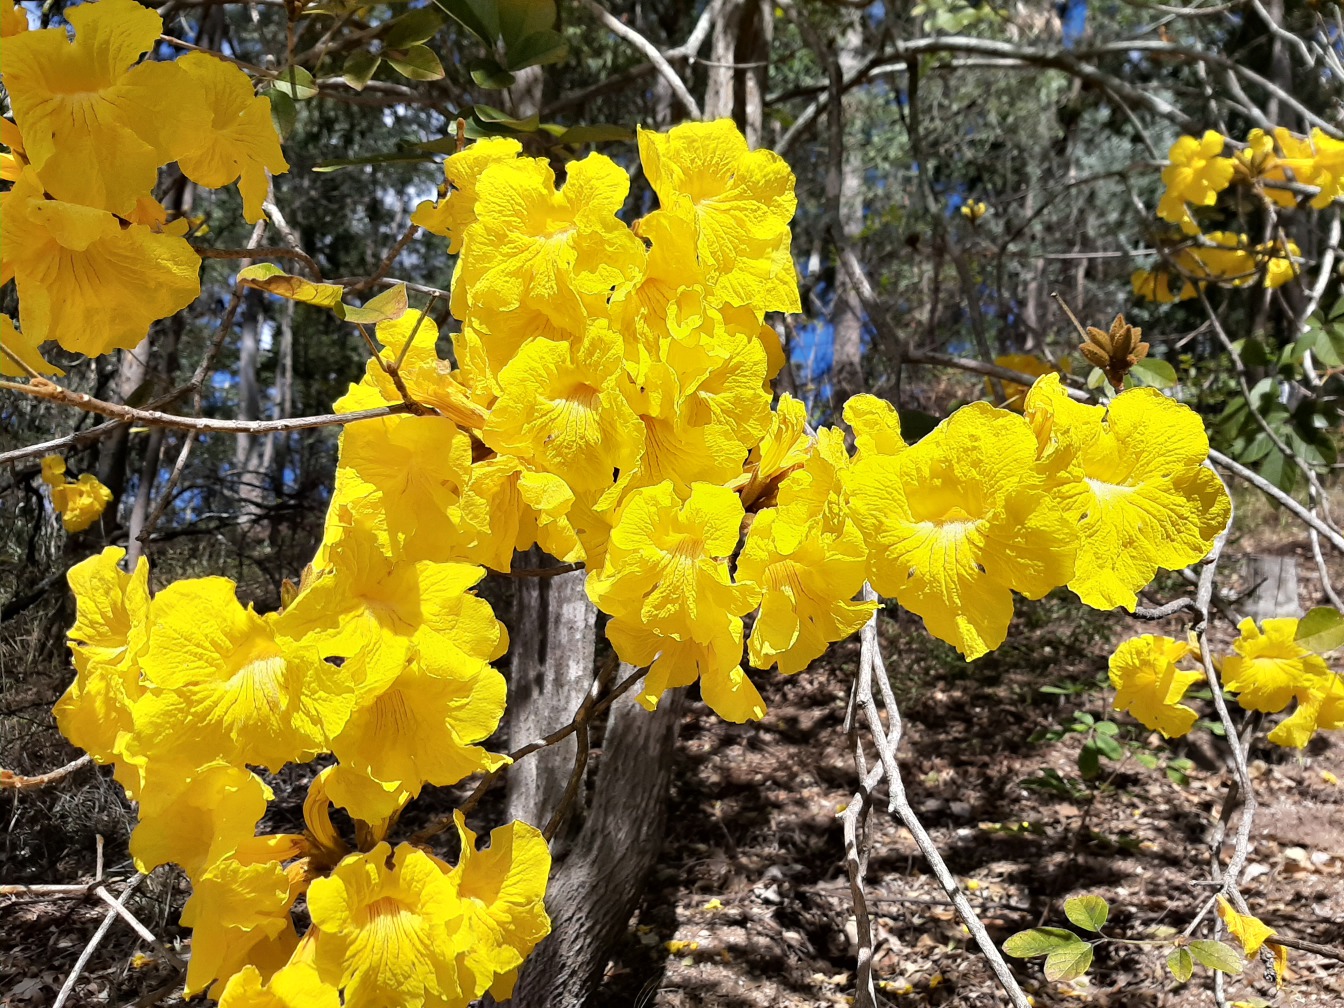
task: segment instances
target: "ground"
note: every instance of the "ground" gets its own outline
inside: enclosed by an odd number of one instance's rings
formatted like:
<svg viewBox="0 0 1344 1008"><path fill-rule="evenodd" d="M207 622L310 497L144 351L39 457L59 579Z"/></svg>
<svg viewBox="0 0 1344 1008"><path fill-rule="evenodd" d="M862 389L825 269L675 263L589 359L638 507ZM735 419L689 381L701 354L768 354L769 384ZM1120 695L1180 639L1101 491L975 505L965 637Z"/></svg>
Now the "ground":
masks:
<svg viewBox="0 0 1344 1008"><path fill-rule="evenodd" d="M1109 935L1144 940L1184 926L1204 900L1209 876L1209 835L1230 782L1219 741L1202 728L1171 745L1109 709L1105 659L1116 642L1137 632L1184 634L1184 623L1137 624L1117 614L1091 614L1061 593L1037 603L1020 603L1008 645L970 666L928 636L910 614L885 613L880 624L890 672L906 723L901 760L911 800L997 942L1026 927L1066 925L1061 905L1071 895L1098 894L1110 903ZM784 1008L845 1003L852 990L854 930L837 813L853 794L854 770L842 726L855 646L845 644L798 676L757 675L771 711L759 726L727 725L696 702L683 726L664 848L640 909L608 970L599 1008ZM1344 943L1344 737L1319 737L1304 754L1257 746L1252 755L1260 805L1244 891L1253 911L1285 936L1337 947ZM887 1004L985 1006L1005 1003L907 834L879 807L869 833L869 898L876 917L876 976ZM105 836L108 889L119 895L131 870L124 854L130 814L107 772L85 769L54 788L1 797L5 836L0 853L0 883L88 883L94 878L97 834ZM49 1006L108 911L97 895L28 894L0 899L0 1005ZM1037 960L1012 964L1037 1004L1161 1008L1213 1004L1207 971L1180 985L1164 969L1167 947L1106 942L1085 981L1048 983ZM117 920L86 963L69 1005L175 1005L176 973L166 957ZM75 755L53 733L46 713L66 674L54 666L50 674L4 684L3 764L26 774L51 769ZM1263 997L1279 1007L1314 1008L1344 1004L1344 975L1333 960L1293 951L1287 983L1279 994L1253 970L1227 984L1228 1001ZM127 901L135 916L169 945L184 951L187 934L175 924L186 890L176 873L160 869ZM1077 760L1090 731L1077 713L1117 723L1125 755L1085 781ZM1302 557L1303 598L1312 602L1314 567L1304 542L1287 544ZM275 814L291 817L293 801L284 801ZM1212 716L1208 700L1195 700L1203 716Z"/></svg>

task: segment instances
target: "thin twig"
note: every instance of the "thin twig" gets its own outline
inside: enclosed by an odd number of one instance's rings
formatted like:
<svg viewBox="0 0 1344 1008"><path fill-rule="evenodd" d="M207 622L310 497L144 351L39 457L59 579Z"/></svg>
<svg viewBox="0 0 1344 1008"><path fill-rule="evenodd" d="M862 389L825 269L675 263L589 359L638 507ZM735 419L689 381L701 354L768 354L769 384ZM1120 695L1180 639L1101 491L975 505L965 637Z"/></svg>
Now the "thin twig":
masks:
<svg viewBox="0 0 1344 1008"><path fill-rule="evenodd" d="M0 790L30 790L45 787L58 782L93 762L91 755L85 754L63 766L40 775L28 776L17 775L8 770L0 769Z"/></svg>
<svg viewBox="0 0 1344 1008"><path fill-rule="evenodd" d="M63 1008L71 995L79 978L98 946L119 916L116 909L108 910L103 920L81 953L53 1003L52 1008ZM129 883L116 902L123 907L134 892L147 876L138 873Z"/></svg>
<svg viewBox="0 0 1344 1008"><path fill-rule="evenodd" d="M702 114L699 105L691 95L685 84L659 48L634 29L616 17L594 0L579 0L598 20L614 34L635 46L652 64L668 84L679 101L694 120L701 120Z"/></svg>

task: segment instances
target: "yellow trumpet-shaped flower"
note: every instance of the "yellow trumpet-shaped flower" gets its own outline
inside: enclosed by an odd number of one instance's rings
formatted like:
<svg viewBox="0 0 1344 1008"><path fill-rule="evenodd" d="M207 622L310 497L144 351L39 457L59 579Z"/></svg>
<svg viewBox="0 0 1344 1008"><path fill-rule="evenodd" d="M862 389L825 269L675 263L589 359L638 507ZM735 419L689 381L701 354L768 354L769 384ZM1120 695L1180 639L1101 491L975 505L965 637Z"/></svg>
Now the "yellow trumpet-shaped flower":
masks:
<svg viewBox="0 0 1344 1008"><path fill-rule="evenodd" d="M697 482L683 500L669 480L654 486L634 491L623 502L609 540L605 564L601 570L591 572L587 584L588 596L606 613L648 627L677 640L709 643L719 631L724 615L741 616L755 606L757 594L751 586L733 585L726 560L736 549L744 511L740 498L726 487Z"/></svg>
<svg viewBox="0 0 1344 1008"><path fill-rule="evenodd" d="M1269 741L1298 749L1304 747L1316 730L1344 728L1344 683L1320 656L1297 644L1295 639L1299 621L1295 618L1266 618L1259 629L1249 617L1239 624L1240 637L1232 644L1235 653L1222 659L1220 666L1224 688L1238 694L1238 703L1245 709L1273 713L1284 710L1292 701L1297 700L1297 710L1268 734Z"/></svg>
<svg viewBox="0 0 1344 1008"><path fill-rule="evenodd" d="M126 551L118 547L110 547L74 566L66 574L76 601L76 618L68 636L77 676L53 708L58 726L65 737L104 764L117 758L123 733L133 730L132 705L144 693L139 662L147 646L149 614L148 563L141 555L133 573L123 572L118 565Z"/></svg>
<svg viewBox="0 0 1344 1008"><path fill-rule="evenodd" d="M142 759L143 781L131 794L140 801L139 821L131 837L130 851L140 871L147 873L163 863L180 864L190 878L197 879L206 868L253 839L256 826L274 795L270 788L255 774L240 765L216 762L191 770L152 758Z"/></svg>
<svg viewBox="0 0 1344 1008"><path fill-rule="evenodd" d="M343 671L322 661L315 647L280 636L274 618L265 618L238 602L232 580L213 577L172 583L154 598L149 645L141 665L153 688L135 704L135 728L154 764L160 757L189 769L216 760L264 766L274 771L290 761L304 761L327 749L328 739L342 729L351 707Z"/></svg>
<svg viewBox="0 0 1344 1008"><path fill-rule="evenodd" d="M549 847L540 830L531 825L515 821L491 831L489 848L478 851L476 834L467 828L461 812L453 813L462 846L459 864L448 873L463 911L460 930L456 936L460 981L466 998L477 998L488 989L497 1001L509 1000L518 968L534 947L550 932L550 920L542 904L552 860Z"/></svg>
<svg viewBox="0 0 1344 1008"><path fill-rule="evenodd" d="M614 286L635 281L642 269L645 252L642 244L616 216L630 187L627 172L603 155L593 154L569 165L565 187L557 191L553 171L543 159L497 160L483 170L476 187L475 221L465 231L459 265L454 277L454 313L461 319L469 309L461 300L466 295L470 304L507 311L522 307L536 308L564 329L583 331L587 311L584 298L595 296L602 305Z"/></svg>
<svg viewBox="0 0 1344 1008"><path fill-rule="evenodd" d="M323 983L343 990L345 1008L384 1008L389 1005L413 1005L428 1008L460 1008L470 999L461 992L454 957L454 937L460 929L464 910L443 867L429 855L403 843L393 852L387 843L379 843L371 852L347 855L328 877L314 880L306 898L317 936L316 966Z"/></svg>
<svg viewBox="0 0 1344 1008"><path fill-rule="evenodd" d="M741 494L744 504L749 507L776 490L780 481L790 472L803 464L809 456L811 441L808 430L806 408L802 402L785 392L771 414L770 424L761 440L750 451L746 469L749 479Z"/></svg>
<svg viewBox="0 0 1344 1008"><path fill-rule="evenodd" d="M575 490L603 490L614 482L614 470L631 467L642 450L644 430L621 388L625 381L620 339L605 324L593 325L578 345L547 340L528 341L500 372L501 396L493 407L481 438L497 451L527 460L542 470L559 475Z"/></svg>
<svg viewBox="0 0 1344 1008"><path fill-rule="evenodd" d="M731 120L723 119L708 123L685 123L664 134L641 129L639 133L640 162L663 207L651 217L667 214L694 223L697 260L711 288L728 303L753 306L757 312L801 310L795 270L790 251L789 223L796 208L793 175L786 162L771 150L750 151L745 139Z"/></svg>
<svg viewBox="0 0 1344 1008"><path fill-rule="evenodd" d="M1123 642L1109 659L1109 679L1117 691L1113 705L1114 709L1128 712L1148 728L1160 731L1166 738L1178 737L1187 733L1197 720L1197 712L1179 702L1191 686L1205 677L1201 671L1182 671L1176 668L1178 662L1194 653L1190 644L1167 637L1144 635Z"/></svg>
<svg viewBox="0 0 1344 1008"><path fill-rule="evenodd" d="M1012 591L1035 599L1071 579L1077 547L1077 530L1065 513L1063 495L1037 463L1036 440L1023 417L976 402L957 411L923 439L894 456L868 455L853 464L845 477L853 515L869 549L869 580L882 595L893 598L922 617L931 633L957 647L969 661L1002 644L1012 615Z"/></svg>
<svg viewBox="0 0 1344 1008"><path fill-rule="evenodd" d="M537 470L528 463L510 455L499 455L474 463L471 469L471 478L461 500L461 556L494 570L505 571L510 568L515 550L525 550L536 544L563 562L582 560L584 553L573 518L578 506L575 493L561 476Z"/></svg>
<svg viewBox="0 0 1344 1008"><path fill-rule="evenodd" d="M455 255L460 252L465 231L476 219L477 183L485 168L498 161L512 161L522 152L522 146L516 139L502 137L486 137L478 140L463 150L448 157L444 163L445 180L453 190L440 201L424 201L417 206L411 217L412 222L432 233L449 239L448 252Z"/></svg>
<svg viewBox="0 0 1344 1008"><path fill-rule="evenodd" d="M284 966L267 980L255 966L247 965L230 979L225 987L220 1000L220 1008L341 1008L337 987L323 983L314 966L305 961Z"/></svg>
<svg viewBox="0 0 1344 1008"><path fill-rule="evenodd" d="M1163 170L1162 177L1166 190L1159 203L1157 213L1162 219L1179 225L1185 233L1193 235L1200 232L1189 211L1189 204L1199 207L1212 206L1216 201L1219 193L1229 185L1233 177L1235 164L1231 158L1221 156L1227 140L1215 131L1209 130L1200 138L1181 136L1169 150L1169 166Z"/></svg>
<svg viewBox="0 0 1344 1008"><path fill-rule="evenodd" d="M20 301L19 318L26 339L35 345L51 338L67 350L92 356L134 347L145 337L152 321L174 314L191 303L199 293L200 258L184 239L136 223L129 224L105 210L45 197L34 170L26 170L4 198L4 228L0 240L0 280L15 279ZM72 9L73 13L110 2L104 1Z"/></svg>
<svg viewBox="0 0 1344 1008"><path fill-rule="evenodd" d="M1149 388L1128 389L1115 397L1106 409L1071 402L1055 374L1039 378L1026 399L1026 412L1047 456L1066 466L1064 501L1069 516L1078 522L1081 537L1076 570L1068 585L1085 604L1100 609L1135 607L1138 590L1150 582L1158 569L1179 569L1204 557L1230 518L1230 502L1220 480L1204 465L1209 449L1204 426L1195 412Z"/></svg>
<svg viewBox="0 0 1344 1008"><path fill-rule="evenodd" d="M899 414L894 405L887 401L866 393L852 397L844 406L843 416L854 432L856 461L875 456L897 456L907 447L902 436Z"/></svg>
<svg viewBox="0 0 1344 1008"><path fill-rule="evenodd" d="M65 475L65 461L60 456L50 455L42 460L42 479L50 488L53 506L61 516L64 529L68 532L81 532L90 527L101 515L113 498L112 492L92 474L83 473L76 482L68 480Z"/></svg>
<svg viewBox="0 0 1344 1008"><path fill-rule="evenodd" d="M138 200L153 189L159 167L174 159L175 152L191 148L193 133L201 128L182 110L201 106L198 83L175 63L138 60L155 45L164 27L158 14L133 0L103 0L70 8L67 17L74 30L73 42L62 27L24 32L10 37L4 47L4 76L15 119L24 137L27 157L51 196L122 215L132 212ZM7 212L6 231L13 223Z"/></svg>
<svg viewBox="0 0 1344 1008"><path fill-rule="evenodd" d="M26 365L41 376L60 376L66 374L63 370L51 364L44 359L38 349L41 341L32 340L16 328L13 320L8 316L0 315L0 347L17 357L22 364L14 362L8 354L0 353L0 377L27 377L28 373L22 365Z"/></svg>

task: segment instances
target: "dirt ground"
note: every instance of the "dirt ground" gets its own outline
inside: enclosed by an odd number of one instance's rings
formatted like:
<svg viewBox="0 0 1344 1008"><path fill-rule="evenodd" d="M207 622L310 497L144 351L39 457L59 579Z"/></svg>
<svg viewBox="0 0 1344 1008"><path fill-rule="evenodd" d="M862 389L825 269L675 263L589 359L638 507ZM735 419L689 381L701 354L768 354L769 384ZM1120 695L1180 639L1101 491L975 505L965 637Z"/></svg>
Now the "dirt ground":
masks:
<svg viewBox="0 0 1344 1008"><path fill-rule="evenodd" d="M1088 732L1068 730L1080 711L1100 721L1110 716L1105 660L1116 641L1140 632L1184 634L1183 623L1139 624L1117 615L1089 613L1061 593L1036 604L1019 601L1013 632L1003 649L969 666L926 634L909 613L883 619L881 626L890 672L906 723L901 758L911 800L997 942L1026 927L1064 925L1063 900L1085 892L1110 902L1109 935L1142 940L1185 925L1203 902L1209 876L1209 834L1230 782L1219 741L1202 729L1169 746L1122 714L1113 714L1126 755L1085 781L1077 761ZM664 849L641 906L608 970L598 1008L780 1008L851 1003L853 977L853 925L837 813L851 796L856 776L841 727L855 648L846 644L802 675L758 675L770 712L756 727L726 724L695 702L683 727ZM1243 890L1254 912L1285 936L1341 948L1344 936L1344 736L1318 737L1304 754L1258 746L1252 755L1260 806ZM868 879L878 941L875 962L881 997L890 1005L990 1006L1005 1003L907 833L881 809L872 818ZM0 796L0 883L80 883L93 879L96 833L105 836L108 888L117 895L131 871L124 849L131 819L111 779L86 769L55 789ZM49 1006L108 910L97 896L0 898L0 1006ZM1141 1008L1212 1005L1210 975L1198 966L1192 981L1179 985L1165 969L1166 947L1104 942L1085 981L1046 983L1038 960L1013 964L1038 1006L1089 1005ZM117 921L85 966L71 1005L175 1005L177 974L167 957ZM50 769L73 755L53 734L46 712L62 684L56 674L39 681L5 685L3 711L8 721L0 763L24 773ZM1227 984L1226 998L1300 1008L1344 1006L1344 972L1337 961L1293 951L1288 982L1279 993L1252 969ZM160 869L127 902L149 929L184 951L186 934L175 923L186 891L176 873ZM1303 600L1313 604L1317 586L1305 542L1286 546L1302 554ZM1211 716L1211 703L1195 700L1202 716Z"/></svg>

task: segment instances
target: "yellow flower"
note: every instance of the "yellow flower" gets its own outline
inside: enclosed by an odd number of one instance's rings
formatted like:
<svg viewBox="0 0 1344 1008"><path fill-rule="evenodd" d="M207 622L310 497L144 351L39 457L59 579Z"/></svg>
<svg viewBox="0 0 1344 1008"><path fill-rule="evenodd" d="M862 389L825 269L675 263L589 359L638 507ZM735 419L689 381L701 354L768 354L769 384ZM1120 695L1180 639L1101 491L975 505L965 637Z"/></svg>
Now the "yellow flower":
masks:
<svg viewBox="0 0 1344 1008"><path fill-rule="evenodd" d="M15 327L14 322L9 316L0 315L0 346L11 353L39 375L50 376L61 376L65 374L63 370L47 362L41 355L38 349L40 342L28 338ZM7 355L0 353L0 377L27 377L28 373Z"/></svg>
<svg viewBox="0 0 1344 1008"><path fill-rule="evenodd" d="M184 239L137 224L128 225L112 214L92 207L45 198L34 171L28 169L4 198L4 228L0 243L0 279L14 278L18 290L20 321L25 338L35 345L52 338L67 350L91 356L134 347L144 338L152 321L174 314L191 303L199 293L199 257ZM101 0L97 3L71 9L72 14L118 0ZM102 153L103 162L113 156Z"/></svg>
<svg viewBox="0 0 1344 1008"><path fill-rule="evenodd" d="M894 405L888 401L866 393L852 397L846 403L843 410L843 419L853 430L856 450L855 461L875 456L893 457L901 453L907 446L902 438L899 414Z"/></svg>
<svg viewBox="0 0 1344 1008"><path fill-rule="evenodd" d="M204 869L252 839L257 825L274 793L257 775L241 766L218 762L184 773L180 766L160 763L156 758L142 759L143 777L140 787L131 794L139 799L139 821L131 837L130 851L139 870L146 873L167 862L180 864L191 879L199 878Z"/></svg>
<svg viewBox="0 0 1344 1008"><path fill-rule="evenodd" d="M382 1008L387 1005L422 1005L428 1008L465 1005L452 955L454 935L460 927L463 909L443 868L431 856L403 843L393 852L387 843L379 843L371 852L353 854L342 860L329 877L313 880L307 895L308 908L319 935L316 948L317 973L325 984L343 989L345 1008Z"/></svg>
<svg viewBox="0 0 1344 1008"><path fill-rule="evenodd" d="M605 563L600 571L591 571L587 583L588 596L603 612L653 629L677 640L709 643L719 631L724 615L741 616L755 606L757 593L749 586L733 585L726 560L735 552L744 511L740 498L726 487L697 482L683 501L669 480L654 486L634 491L623 502L609 540Z"/></svg>
<svg viewBox="0 0 1344 1008"><path fill-rule="evenodd" d="M1114 709L1128 712L1148 728L1160 731L1167 738L1185 735L1197 720L1197 712L1179 702L1191 686L1205 677L1201 671L1178 671L1176 663L1194 652L1189 643L1161 636L1143 635L1123 642L1109 659L1110 681L1117 691L1113 704Z"/></svg>
<svg viewBox="0 0 1344 1008"><path fill-rule="evenodd" d="M930 633L954 645L970 661L997 647L1004 641L1012 614L1012 590L1037 599L1072 577L1078 532L1065 513L1060 492L1036 462L1036 441L1028 424L1018 415L976 402L957 411L923 439L894 456L866 455L852 465L846 477L853 516L869 549L869 578L875 588L923 617Z"/></svg>
<svg viewBox="0 0 1344 1008"><path fill-rule="evenodd" d="M254 965L246 965L228 981L220 1000L220 1008L340 1008L339 993L335 987L323 983L312 964L301 962L287 965L266 980Z"/></svg>
<svg viewBox="0 0 1344 1008"><path fill-rule="evenodd" d="M477 183L485 168L497 161L511 161L522 152L522 145L513 138L490 137L479 140L444 161L445 181L452 186L452 192L438 202L424 201L417 206L410 220L433 234L449 238L448 253L455 255L460 252L465 231L476 219Z"/></svg>
<svg viewBox="0 0 1344 1008"><path fill-rule="evenodd" d="M275 772L288 761L302 762L327 749L327 739L340 730L349 714L350 701L343 671L323 662L314 647L280 637L273 617L265 618L238 602L232 580L214 577L176 582L155 595L148 647L141 664L152 689L134 707L136 734L144 738L154 764L160 757L190 768L215 760L264 766Z"/></svg>
<svg viewBox="0 0 1344 1008"><path fill-rule="evenodd" d="M583 559L584 552L574 520L577 504L576 495L561 476L538 471L526 462L509 455L498 455L472 464L470 481L461 500L461 555L473 562L500 571L509 571L515 550L526 550L535 543L560 560L569 562Z"/></svg>
<svg viewBox="0 0 1344 1008"><path fill-rule="evenodd" d="M743 650L743 623L740 617L720 613L705 620L711 627L709 641L678 640L633 621L614 618L607 622L606 633L621 660L636 667L649 666L636 700L647 709L654 710L663 692L699 681L702 698L709 707L726 720L739 723L762 718L767 710L764 701L741 665Z"/></svg>
<svg viewBox="0 0 1344 1008"><path fill-rule="evenodd" d="M1296 197L1290 189L1276 187L1276 183L1285 184L1291 181L1285 169L1285 164L1275 151L1275 138L1258 127L1248 134L1246 147L1233 153L1236 173L1239 178L1249 183L1280 207L1291 209L1296 206Z"/></svg>
<svg viewBox="0 0 1344 1008"><path fill-rule="evenodd" d="M997 366L1021 372L1035 377L1067 370L1067 367L1062 369L1032 354L1012 354L996 357L994 362ZM1015 412L1022 412L1028 388L1018 383L1005 380L1001 382L1006 401L1002 406ZM986 393L992 398L996 395L993 380L985 378Z"/></svg>
<svg viewBox="0 0 1344 1008"><path fill-rule="evenodd" d="M1295 169L1301 164L1300 181L1320 187L1320 191L1311 201L1312 208L1321 209L1327 206L1344 192L1344 143L1329 136L1318 128L1313 128L1309 140L1310 160L1304 163L1300 157L1302 144L1294 154L1293 165ZM1282 144L1283 138L1279 133L1287 131L1275 131Z"/></svg>
<svg viewBox="0 0 1344 1008"><path fill-rule="evenodd" d="M0 37L9 37L29 30L28 18L25 10L17 5L15 0L0 0Z"/></svg>
<svg viewBox="0 0 1344 1008"><path fill-rule="evenodd" d="M551 862L549 846L538 828L522 822L513 822L491 831L489 847L483 851L476 850L477 835L467 828L461 812L454 813L462 851L458 865L447 873L456 891L463 915L457 939L459 972L465 998L477 998L488 988L495 1001L509 1000L518 968L537 943L550 933L551 925L543 903ZM474 979L474 988L466 989L467 978Z"/></svg>
<svg viewBox="0 0 1344 1008"><path fill-rule="evenodd" d="M1131 274L1131 285L1136 295L1157 303L1172 303L1197 297L1197 289L1184 277L1175 276L1166 266L1160 266L1154 269L1138 269ZM1173 290L1173 280L1178 281L1180 285L1178 289Z"/></svg>
<svg viewBox="0 0 1344 1008"><path fill-rule="evenodd" d="M481 438L498 452L507 453L563 478L574 490L603 490L614 482L614 470L628 468L636 461L643 446L644 428L625 398L623 361L620 340L604 323L591 326L581 343L573 344L536 339L525 344L499 374L503 393L493 407Z"/></svg>
<svg viewBox="0 0 1344 1008"><path fill-rule="evenodd" d="M582 332L588 312L584 300L591 297L594 312L603 307L612 287L633 281L641 272L645 253L642 244L616 216L630 187L627 172L604 155L593 154L569 165L566 185L557 192L553 172L544 159L498 160L486 167L477 182L476 221L466 228L458 267L454 277L454 314L461 318L475 305L507 311L529 306L542 312L560 327Z"/></svg>
<svg viewBox="0 0 1344 1008"><path fill-rule="evenodd" d="M731 120L723 119L708 123L685 123L664 134L639 130L640 162L663 207L649 218L668 214L695 224L695 246L699 264L708 284L728 303L753 306L758 313L770 311L796 312L801 310L790 246L789 224L796 206L793 175L784 160L769 150L750 151L745 139Z"/></svg>
<svg viewBox="0 0 1344 1008"><path fill-rule="evenodd" d="M131 706L145 692L140 680L139 661L147 646L149 613L148 564L142 555L133 573L127 574L117 567L126 550L109 546L100 553L73 566L66 574L76 601L76 618L67 634L76 670L76 678L53 708L59 729L71 742L90 753L98 762L109 763L119 756L119 735L133 729Z"/></svg>
<svg viewBox="0 0 1344 1008"><path fill-rule="evenodd" d="M301 869L293 878L281 863L304 852L303 837L280 835L250 838L193 877L192 893L181 913L181 923L193 930L185 987L188 998L210 987L212 996L218 997L231 977L250 964L267 978L287 962L299 941L289 910L304 886Z"/></svg>
<svg viewBox="0 0 1344 1008"><path fill-rule="evenodd" d="M1162 171L1162 178L1167 188L1159 203L1157 213L1162 219L1179 225L1186 234L1199 234L1199 229L1190 215L1187 203L1201 207L1214 205L1218 195L1231 182L1234 171L1233 159L1220 156L1226 142L1223 136L1209 129L1200 139L1182 135L1169 150L1169 166Z"/></svg>
<svg viewBox="0 0 1344 1008"><path fill-rule="evenodd" d="M1245 709L1273 713L1282 711L1295 699L1298 709L1268 735L1270 742L1301 749L1317 730L1344 727L1344 685L1321 657L1297 644L1295 640L1299 622L1296 618L1267 618L1258 629L1254 620L1247 618L1239 626L1240 636L1233 643L1234 654L1224 658L1220 664L1224 688L1238 694L1238 703Z"/></svg>
<svg viewBox="0 0 1344 1008"><path fill-rule="evenodd" d="M751 449L746 469L750 481L740 491L744 505L749 507L768 495L787 474L803 464L808 458L811 446L805 404L786 393L780 396L779 403L771 414L770 426L758 444Z"/></svg>
<svg viewBox="0 0 1344 1008"><path fill-rule="evenodd" d="M192 52L177 59L176 66L199 85L204 101L197 115L210 126L193 138L188 149L180 152L177 160L182 171L191 181L215 190L238 180L245 220L254 224L263 218L262 204L268 189L267 173L280 174L289 170L272 119L269 98L255 95L250 79L240 69L213 56Z"/></svg>
<svg viewBox="0 0 1344 1008"><path fill-rule="evenodd" d="M181 111L199 106L198 84L175 63L137 60L154 46L163 28L160 16L133 0L102 0L69 8L68 19L76 34L71 42L64 27L24 32L10 37L4 45L4 78L16 121L24 137L27 157L53 197L120 214L132 212L138 199L154 187L158 168L174 158L173 152L189 147L192 134L200 127ZM13 225L9 210L5 230Z"/></svg>
<svg viewBox="0 0 1344 1008"><path fill-rule="evenodd" d="M1230 501L1218 477L1204 465L1209 448L1202 421L1193 411L1150 388L1128 389L1114 398L1106 409L1071 402L1056 375L1040 378L1027 396L1026 410L1047 458L1054 458L1067 467L1064 500L1069 517L1078 522L1081 535L1076 570L1068 585L1084 603L1094 608L1135 607L1138 590L1150 582L1158 569L1177 570L1205 556L1230 519Z"/></svg>
<svg viewBox="0 0 1344 1008"><path fill-rule="evenodd" d="M960 210L960 214L974 224L978 222L988 211L988 207L983 201L975 200L969 200L961 205Z"/></svg>
<svg viewBox="0 0 1344 1008"><path fill-rule="evenodd" d="M766 669L777 662L781 673L790 674L803 670L833 642L847 638L866 623L876 603L850 602L865 581L867 554L862 537L854 523L846 523L838 534L826 532L820 518L801 528L786 528L784 508L757 513L738 561L737 580L756 583L762 590L761 609L748 642L751 665Z"/></svg>
<svg viewBox="0 0 1344 1008"><path fill-rule="evenodd" d="M83 473L76 482L65 479L65 462L58 456L46 456L42 463L42 479L49 485L54 509L62 516L62 523L65 531L75 533L86 530L100 517L114 495L93 474Z"/></svg>

